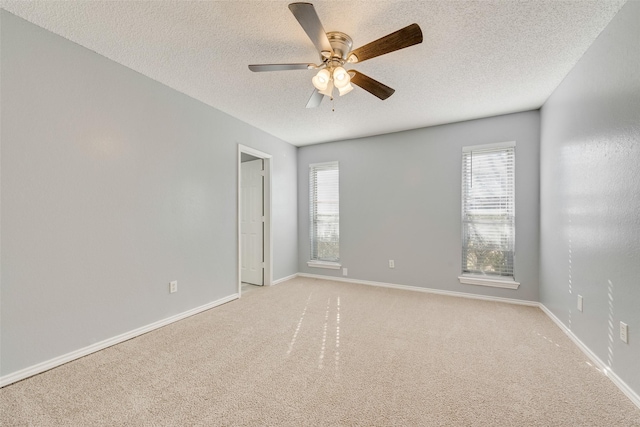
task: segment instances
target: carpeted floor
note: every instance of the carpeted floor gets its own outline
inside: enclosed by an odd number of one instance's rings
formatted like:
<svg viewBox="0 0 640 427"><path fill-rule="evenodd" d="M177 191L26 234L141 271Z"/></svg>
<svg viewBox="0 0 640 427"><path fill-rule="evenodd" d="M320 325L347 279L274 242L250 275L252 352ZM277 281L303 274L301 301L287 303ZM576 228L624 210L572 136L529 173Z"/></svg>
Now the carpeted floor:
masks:
<svg viewBox="0 0 640 427"><path fill-rule="evenodd" d="M343 283L299 278L271 287L257 288L237 300L4 388L0 390L0 424L6 426L90 426L205 425L254 426L379 425L408 426L640 426L640 412L538 308Z"/></svg>

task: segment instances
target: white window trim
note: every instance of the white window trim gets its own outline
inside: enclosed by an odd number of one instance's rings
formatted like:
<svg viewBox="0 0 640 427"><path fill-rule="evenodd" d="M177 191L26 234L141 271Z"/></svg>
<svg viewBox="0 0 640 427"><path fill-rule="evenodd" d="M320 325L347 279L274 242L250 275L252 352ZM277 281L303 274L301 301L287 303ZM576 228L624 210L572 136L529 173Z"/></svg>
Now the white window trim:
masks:
<svg viewBox="0 0 640 427"><path fill-rule="evenodd" d="M311 260L307 262L308 267L319 268L330 269L334 269L336 270L341 268L342 266L340 263L336 262L335 262Z"/></svg>
<svg viewBox="0 0 640 427"><path fill-rule="evenodd" d="M488 278L487 276L469 275L462 275L458 277L461 284L467 284L483 286L503 288L510 289L519 289L520 283L515 281L513 278L498 279L496 278Z"/></svg>
<svg viewBox="0 0 640 427"><path fill-rule="evenodd" d="M505 276L504 278L497 276L488 276L473 274L463 274L458 277L460 284L467 284L512 289L519 289L520 282L515 281L514 277ZM474 151L478 151L500 149L516 147L516 141L507 141L503 142L466 146L462 147L462 152L465 153ZM515 269L515 246L514 248L514 271Z"/></svg>
<svg viewBox="0 0 640 427"><path fill-rule="evenodd" d="M494 143L479 145L465 146L462 148L462 152L466 152L486 150L491 150L496 149L516 147L516 141L509 141L505 142Z"/></svg>
<svg viewBox="0 0 640 427"><path fill-rule="evenodd" d="M330 166L334 165L339 166L339 161L328 161L330 162L311 163L309 164L309 168L315 167L326 166Z"/></svg>
<svg viewBox="0 0 640 427"><path fill-rule="evenodd" d="M306 264L310 267L316 268L335 269L339 269L342 267L339 261L339 256L337 261L328 261L313 259L309 260ZM335 166L339 169L339 161L330 161L326 162L313 163L309 164L309 170L319 167L328 166Z"/></svg>

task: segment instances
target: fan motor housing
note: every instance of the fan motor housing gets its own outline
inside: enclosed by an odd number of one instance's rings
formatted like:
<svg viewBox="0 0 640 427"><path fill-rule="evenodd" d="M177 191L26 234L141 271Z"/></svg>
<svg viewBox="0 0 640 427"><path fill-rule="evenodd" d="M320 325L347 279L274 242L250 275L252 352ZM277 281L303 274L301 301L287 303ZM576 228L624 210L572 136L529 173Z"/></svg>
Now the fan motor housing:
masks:
<svg viewBox="0 0 640 427"><path fill-rule="evenodd" d="M352 48L353 44L351 37L344 33L335 31L326 33L326 34L334 52L334 57L339 56L345 62Z"/></svg>

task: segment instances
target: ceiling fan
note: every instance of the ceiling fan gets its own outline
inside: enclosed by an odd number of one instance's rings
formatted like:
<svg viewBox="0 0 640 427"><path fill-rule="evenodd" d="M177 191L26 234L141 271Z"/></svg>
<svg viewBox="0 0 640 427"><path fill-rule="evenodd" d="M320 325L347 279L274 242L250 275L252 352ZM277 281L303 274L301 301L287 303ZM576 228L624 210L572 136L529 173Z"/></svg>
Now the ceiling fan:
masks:
<svg viewBox="0 0 640 427"><path fill-rule="evenodd" d="M396 91L374 79L354 70L348 70L344 68L345 64L358 63L385 54L421 43L423 39L422 32L418 24L412 24L399 30L356 49L352 50L352 40L347 34L337 31L325 32L313 5L309 3L290 3L289 8L320 53L321 64L296 63L284 64L263 64L249 65L249 70L257 72L310 69L319 70L312 80L315 89L306 106L312 108L319 106L324 96L332 97L334 88L338 90L340 97L353 89L352 83L367 91L382 100L387 99Z"/></svg>

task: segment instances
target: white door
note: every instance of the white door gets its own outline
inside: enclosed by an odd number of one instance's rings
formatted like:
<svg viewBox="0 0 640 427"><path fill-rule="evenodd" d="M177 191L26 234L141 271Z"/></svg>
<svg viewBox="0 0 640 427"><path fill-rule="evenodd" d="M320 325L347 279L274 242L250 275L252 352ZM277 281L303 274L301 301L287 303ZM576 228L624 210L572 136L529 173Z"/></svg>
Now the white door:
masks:
<svg viewBox="0 0 640 427"><path fill-rule="evenodd" d="M263 168L263 159L241 163L241 282L263 286L263 281Z"/></svg>

